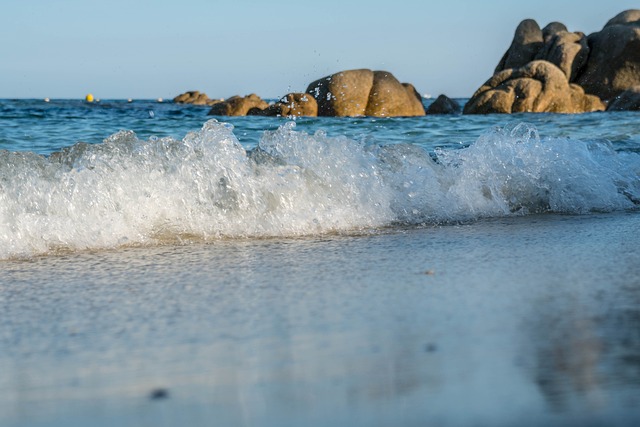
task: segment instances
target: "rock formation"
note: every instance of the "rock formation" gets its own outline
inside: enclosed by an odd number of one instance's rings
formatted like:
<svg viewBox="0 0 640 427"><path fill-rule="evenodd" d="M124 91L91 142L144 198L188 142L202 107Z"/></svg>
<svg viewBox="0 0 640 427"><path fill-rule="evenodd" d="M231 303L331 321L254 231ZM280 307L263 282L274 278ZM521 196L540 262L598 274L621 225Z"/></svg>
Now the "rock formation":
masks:
<svg viewBox="0 0 640 427"><path fill-rule="evenodd" d="M197 91L188 91L173 98L173 103L184 104L201 105L205 105L212 106L222 101L218 100L211 99L204 93Z"/></svg>
<svg viewBox="0 0 640 427"><path fill-rule="evenodd" d="M234 116L243 116L247 115L248 111L254 108L264 109L268 107L268 103L255 94L251 94L244 97L236 96L231 97L221 102L214 104L208 114L209 115Z"/></svg>
<svg viewBox="0 0 640 427"><path fill-rule="evenodd" d="M443 94L441 94L434 102L427 107L426 112L427 115L442 114L455 114L460 113L461 107L459 103Z"/></svg>
<svg viewBox="0 0 640 427"><path fill-rule="evenodd" d="M512 43L498 64L494 72L497 73L506 69L521 67L532 61L536 56L543 45L543 33L536 21L532 19L528 19L521 22L516 29Z"/></svg>
<svg viewBox="0 0 640 427"><path fill-rule="evenodd" d="M290 117L296 117L309 116L314 117L318 115L318 106L314 97L306 93L291 93L286 95L274 104L262 109L256 107L249 110L247 115L271 116Z"/></svg>
<svg viewBox="0 0 640 427"><path fill-rule="evenodd" d="M585 69L576 82L582 86L587 93L594 94L606 100L610 100L624 91L640 83L640 10L628 10L611 19L600 32L589 35L588 40L591 50Z"/></svg>
<svg viewBox="0 0 640 427"><path fill-rule="evenodd" d="M401 84L391 73L384 71L372 71L368 69L358 69L339 72L312 82L305 91L317 100L319 116L366 116L383 117L406 116L423 116L425 112L420 96L411 84Z"/></svg>
<svg viewBox="0 0 640 427"><path fill-rule="evenodd" d="M569 32L565 30L548 31L544 44L536 56L536 59L541 59L552 63L562 70L569 82L574 82L578 74L582 71L586 64L589 53L589 48L586 36L580 32Z"/></svg>
<svg viewBox="0 0 640 427"><path fill-rule="evenodd" d="M563 24L554 21L541 30L534 20L528 19L521 22L516 29L513 41L496 68L494 76L477 91L464 109L464 113L488 113L529 111L536 112L586 112L604 109L604 104L595 97L607 102L628 89L640 84L640 10L628 10L611 19L601 31L587 36L580 32L569 32ZM564 81L547 65L541 63L554 64L564 76Z"/></svg>
<svg viewBox="0 0 640 427"><path fill-rule="evenodd" d="M507 69L496 74L477 90L464 109L465 114L511 113L530 112L573 113L604 110L605 106L596 96L586 95L578 85L569 84L564 73L555 65L547 61L539 60L530 62L523 67Z"/></svg>

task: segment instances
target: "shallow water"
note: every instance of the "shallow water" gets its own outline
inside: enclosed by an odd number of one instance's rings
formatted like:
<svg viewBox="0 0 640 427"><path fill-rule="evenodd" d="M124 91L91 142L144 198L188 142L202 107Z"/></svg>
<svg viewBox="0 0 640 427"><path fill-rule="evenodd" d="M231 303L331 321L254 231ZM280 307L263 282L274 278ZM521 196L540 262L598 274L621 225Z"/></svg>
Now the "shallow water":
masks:
<svg viewBox="0 0 640 427"><path fill-rule="evenodd" d="M640 259L635 232L640 226L638 212L579 216L550 215L484 220L472 224L390 230L364 236L326 236L319 238L249 240L82 253L5 262L0 265L3 322L0 326L0 424L8 426L159 425L250 425L255 426L334 425L576 425L635 425L640 419Z"/></svg>
<svg viewBox="0 0 640 427"><path fill-rule="evenodd" d="M627 426L640 424L640 246L636 240L640 222L640 136L635 113L568 115L456 116L386 119L298 119L244 117L208 122L207 109L146 101L111 101L90 105L74 100L0 100L0 426L168 425L325 426L439 425L444 426Z"/></svg>

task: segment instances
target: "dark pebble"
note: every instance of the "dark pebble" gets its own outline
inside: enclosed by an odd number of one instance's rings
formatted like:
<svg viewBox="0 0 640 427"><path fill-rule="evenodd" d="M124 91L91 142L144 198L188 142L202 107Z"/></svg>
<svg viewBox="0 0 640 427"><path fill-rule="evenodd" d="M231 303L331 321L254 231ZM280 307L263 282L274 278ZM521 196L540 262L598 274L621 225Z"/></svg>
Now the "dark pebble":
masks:
<svg viewBox="0 0 640 427"><path fill-rule="evenodd" d="M162 388L158 388L153 390L152 390L149 395L150 399L153 400L157 400L164 399L169 397L169 393L167 389Z"/></svg>

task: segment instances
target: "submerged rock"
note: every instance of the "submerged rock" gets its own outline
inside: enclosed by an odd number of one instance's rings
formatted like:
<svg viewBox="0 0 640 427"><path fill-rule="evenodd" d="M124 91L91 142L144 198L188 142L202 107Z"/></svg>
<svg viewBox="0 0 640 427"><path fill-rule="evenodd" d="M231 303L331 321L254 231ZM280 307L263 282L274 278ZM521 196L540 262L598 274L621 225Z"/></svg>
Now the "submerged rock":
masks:
<svg viewBox="0 0 640 427"><path fill-rule="evenodd" d="M443 94L441 94L432 104L427 107L426 114L430 115L437 114L457 114L461 112L461 107L459 103Z"/></svg>
<svg viewBox="0 0 640 427"><path fill-rule="evenodd" d="M251 94L244 97L234 96L227 99L214 105L207 115L235 116L245 116L253 108L265 109L270 105L256 94Z"/></svg>
<svg viewBox="0 0 640 427"><path fill-rule="evenodd" d="M359 116L389 117L404 116L423 116L425 112L420 96L412 85L406 83L402 84L390 73L385 71L374 71L367 69L352 70L342 71L315 81L308 86L306 92L314 97L318 103L318 116L346 116L350 117Z"/></svg>
<svg viewBox="0 0 640 427"><path fill-rule="evenodd" d="M578 113L590 111L602 111L605 107L598 97L586 94L578 85L568 83L565 74L556 66L547 61L537 60L517 69L508 69L496 74L483 85L473 96L465 106L464 113L469 114L536 112L571 113Z"/></svg>

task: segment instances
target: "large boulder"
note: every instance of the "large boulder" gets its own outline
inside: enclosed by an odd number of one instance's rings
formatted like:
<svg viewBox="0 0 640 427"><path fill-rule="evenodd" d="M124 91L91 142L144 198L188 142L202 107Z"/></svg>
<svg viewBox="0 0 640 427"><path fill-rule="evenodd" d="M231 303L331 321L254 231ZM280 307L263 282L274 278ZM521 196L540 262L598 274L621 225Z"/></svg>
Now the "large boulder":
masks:
<svg viewBox="0 0 640 427"><path fill-rule="evenodd" d="M604 104L596 97L584 94L583 90L577 85L569 83L565 75L558 67L551 63L543 60L531 61L523 67L508 69L496 74L481 87L476 92L464 107L464 114L516 113L524 112L579 113L583 112L604 110Z"/></svg>
<svg viewBox="0 0 640 427"><path fill-rule="evenodd" d="M562 29L565 25L558 23L552 23L543 29L544 39L544 44L536 56L536 59L541 59L552 63L562 70L569 82L573 82L585 66L589 55L589 48L586 36L581 32L569 32Z"/></svg>
<svg viewBox="0 0 640 427"><path fill-rule="evenodd" d="M234 96L227 99L214 105L209 112L208 115L232 116L243 116L247 115L248 111L254 108L264 109L268 107L268 103L255 94L251 94L244 97Z"/></svg>
<svg viewBox="0 0 640 427"><path fill-rule="evenodd" d="M425 115L425 111L421 97L412 84L404 83L400 83L391 73L384 71L374 71L373 84L368 98L367 107L365 111L365 116L382 117L413 116L421 116Z"/></svg>
<svg viewBox="0 0 640 427"><path fill-rule="evenodd" d="M308 85L306 92L310 94L316 99L318 106L318 116L364 116L366 109L370 92L373 85L373 71L366 69L358 69L339 72L334 74L317 80Z"/></svg>
<svg viewBox="0 0 640 427"><path fill-rule="evenodd" d="M318 116L370 116L381 117L404 116L420 116L425 114L420 95L411 84L401 84L391 73L384 71L372 71L368 69L357 69L344 71L322 78L311 83L307 88L306 93L311 94L318 103Z"/></svg>
<svg viewBox="0 0 640 427"><path fill-rule="evenodd" d="M461 112L461 107L459 103L443 94L441 94L434 102L427 107L426 112L427 115L440 114L457 114Z"/></svg>
<svg viewBox="0 0 640 427"><path fill-rule="evenodd" d="M589 52L587 39L583 33L579 32L573 33L569 32L564 24L554 21L541 30L536 20L526 19L521 22L516 29L512 43L495 69L495 73L512 68L519 68L534 60L545 60L558 66L565 74L570 82L574 80L580 70L585 66Z"/></svg>
<svg viewBox="0 0 640 427"><path fill-rule="evenodd" d="M555 21L550 23L542 29L543 40L545 43L552 37L559 33L564 32L568 32L567 27L562 23Z"/></svg>
<svg viewBox="0 0 640 427"><path fill-rule="evenodd" d="M576 82L582 86L587 93L594 94L605 100L610 100L626 90L640 84L640 10L628 10L617 15L608 22L601 31L589 35L588 40L590 52L586 67Z"/></svg>
<svg viewBox="0 0 640 427"><path fill-rule="evenodd" d="M640 85L638 85L626 90L618 95L610 101L607 107L607 111L640 111Z"/></svg>
<svg viewBox="0 0 640 427"><path fill-rule="evenodd" d="M543 45L543 33L536 21L532 19L526 19L521 22L516 29L513 40L510 46L503 56L495 69L495 73L508 69L521 67L534 60Z"/></svg>
<svg viewBox="0 0 640 427"><path fill-rule="evenodd" d="M300 117L307 116L314 117L318 115L318 104L314 97L306 93L291 93L286 95L277 102L264 109L257 108L253 108L248 111L247 115L269 116L292 117Z"/></svg>

